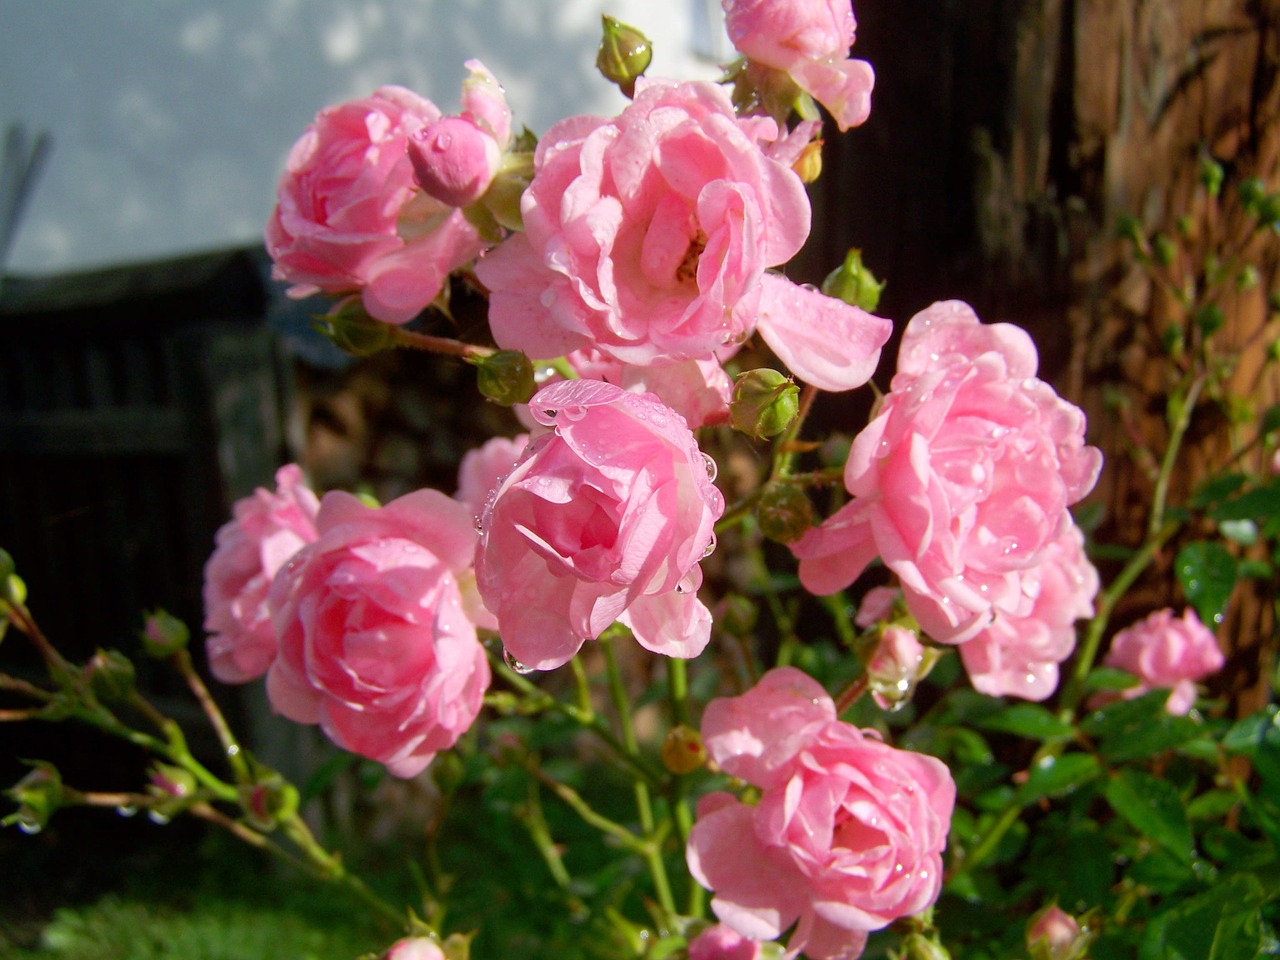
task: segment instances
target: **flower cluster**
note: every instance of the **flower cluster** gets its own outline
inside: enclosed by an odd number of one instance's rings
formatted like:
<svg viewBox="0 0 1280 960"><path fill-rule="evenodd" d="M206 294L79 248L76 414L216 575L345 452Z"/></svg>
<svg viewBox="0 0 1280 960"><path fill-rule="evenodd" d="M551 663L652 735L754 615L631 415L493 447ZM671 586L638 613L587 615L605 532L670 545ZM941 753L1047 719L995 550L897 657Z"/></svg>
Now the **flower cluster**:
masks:
<svg viewBox="0 0 1280 960"><path fill-rule="evenodd" d="M1037 377L1039 358L1029 335L1008 323L984 323L960 301L934 303L904 325L895 375L842 467L849 501L815 527L808 487L829 477L792 471L794 457L810 448L798 435L817 391L848 391L869 382L894 326L874 310L876 282L824 284L867 310L781 274L809 237L819 101L843 131L867 119L874 72L849 54L856 23L848 0L723 0L728 34L742 55L721 84L654 78L604 55L631 102L613 117L569 116L535 139L516 133L497 78L472 60L456 115L398 87L322 111L292 151L266 237L278 273L298 296L321 291L343 298L338 308L375 324L407 325L439 297L452 273L488 299L488 334L471 343L395 330L396 343L440 346L483 365L495 350L523 371L519 412L529 434L491 440L464 455L455 496L423 489L380 507L339 491L317 500L294 467L237 507L207 568L208 652L216 675L234 683L265 675L274 709L403 776L415 776L477 720L493 666L518 690L532 689L516 673L559 668L618 623L647 651L686 660L712 642L714 605L698 596L718 529L754 514L764 535L790 543L803 587L821 596L847 588L877 559L896 579L865 593L857 622L865 668L840 706L866 691L884 711L900 707L950 644L979 692L1041 701L1051 695L1100 584L1069 510L1094 488L1102 455L1084 441L1085 415ZM739 787L702 796L685 851L692 878L714 892L715 926L689 920L689 957L758 960L761 942L789 934L788 952L822 960L858 956L871 932L926 911L938 898L956 786L941 760L890 746L879 733L842 722L832 696L804 672L783 666L740 696L711 700L698 734L679 723L680 758L662 754L673 776L692 776L703 762ZM1170 711L1188 710L1197 680L1222 664L1211 634L1190 615L1176 623L1168 611L1115 637L1108 662L1137 674L1141 689L1171 686ZM757 439L778 436L767 480L729 509L697 430L734 426ZM752 337L805 385L771 368L733 376ZM782 502L798 522L771 523ZM439 953L429 937L407 951Z"/></svg>

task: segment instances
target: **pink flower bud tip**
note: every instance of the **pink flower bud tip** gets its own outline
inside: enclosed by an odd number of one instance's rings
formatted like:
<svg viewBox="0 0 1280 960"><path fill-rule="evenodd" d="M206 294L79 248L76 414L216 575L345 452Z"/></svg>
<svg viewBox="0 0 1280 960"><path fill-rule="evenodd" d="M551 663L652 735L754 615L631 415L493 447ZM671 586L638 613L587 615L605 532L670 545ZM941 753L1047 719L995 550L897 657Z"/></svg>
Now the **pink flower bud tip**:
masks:
<svg viewBox="0 0 1280 960"><path fill-rule="evenodd" d="M432 197L450 206L465 207L479 200L491 183L501 160L501 150L494 137L467 116L447 116L428 124L409 139L407 149L417 182Z"/></svg>

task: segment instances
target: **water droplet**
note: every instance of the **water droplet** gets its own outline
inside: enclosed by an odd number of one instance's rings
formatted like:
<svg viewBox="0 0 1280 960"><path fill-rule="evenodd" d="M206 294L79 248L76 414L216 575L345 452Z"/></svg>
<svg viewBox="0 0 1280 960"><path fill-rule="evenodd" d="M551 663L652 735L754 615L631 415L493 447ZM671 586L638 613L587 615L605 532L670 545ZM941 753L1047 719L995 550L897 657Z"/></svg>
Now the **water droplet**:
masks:
<svg viewBox="0 0 1280 960"><path fill-rule="evenodd" d="M239 755L241 751L239 746L235 744L232 744L226 748L226 753L228 757L233 758Z"/></svg>
<svg viewBox="0 0 1280 960"><path fill-rule="evenodd" d="M171 818L167 815L155 810L150 810L147 815L148 819L155 824L163 826L169 823Z"/></svg>
<svg viewBox="0 0 1280 960"><path fill-rule="evenodd" d="M717 542L718 544L716 536L713 532L709 541L702 555L703 560L708 557L716 550Z"/></svg>
<svg viewBox="0 0 1280 960"><path fill-rule="evenodd" d="M554 409L546 409L542 411L545 416L549 418L555 418L558 414L559 411Z"/></svg>
<svg viewBox="0 0 1280 960"><path fill-rule="evenodd" d="M43 826L36 820L32 818L20 817L17 822L17 826L24 834L31 835L39 834Z"/></svg>
<svg viewBox="0 0 1280 960"><path fill-rule="evenodd" d="M921 879L928 879L929 875L928 871L922 870L920 874Z"/></svg>
<svg viewBox="0 0 1280 960"><path fill-rule="evenodd" d="M718 465L714 458L704 452L702 455L709 480L714 481L718 474Z"/></svg>
<svg viewBox="0 0 1280 960"><path fill-rule="evenodd" d="M688 594L695 591L693 574L688 574L679 581L675 587L675 591L680 594Z"/></svg>
<svg viewBox="0 0 1280 960"><path fill-rule="evenodd" d="M520 661L508 650L504 648L503 653L503 660L510 669L519 674L526 675L533 672L533 668L527 666Z"/></svg>
<svg viewBox="0 0 1280 960"><path fill-rule="evenodd" d="M895 873L902 873L906 867L901 863L896 863L893 869Z"/></svg>
<svg viewBox="0 0 1280 960"><path fill-rule="evenodd" d="M131 804L123 804L116 807L117 814L123 817L131 817L137 814L137 807Z"/></svg>

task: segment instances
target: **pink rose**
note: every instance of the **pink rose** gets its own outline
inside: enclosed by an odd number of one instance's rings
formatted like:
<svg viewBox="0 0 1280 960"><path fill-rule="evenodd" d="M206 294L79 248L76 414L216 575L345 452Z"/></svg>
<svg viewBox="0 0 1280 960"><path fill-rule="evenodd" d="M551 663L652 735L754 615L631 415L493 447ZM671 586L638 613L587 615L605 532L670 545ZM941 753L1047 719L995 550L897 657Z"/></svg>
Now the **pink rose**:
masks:
<svg viewBox="0 0 1280 960"><path fill-rule="evenodd" d="M519 460L528 440L528 434L521 434L514 438L494 437L480 447L469 451L464 455L459 466L458 488L454 498L466 504L473 511L477 524L488 500L499 484L511 471Z"/></svg>
<svg viewBox="0 0 1280 960"><path fill-rule="evenodd" d="M315 519L319 504L315 495L304 483L301 469L292 463L277 470L275 494L263 488L233 504L233 519L217 530L215 549L204 569L205 630L209 633L206 648L212 674L223 683L244 683L264 675L276 657L276 643L267 602L271 578L304 546L317 538Z"/></svg>
<svg viewBox="0 0 1280 960"><path fill-rule="evenodd" d="M278 203L266 227L266 246L275 263L274 278L292 282L289 295L300 298L320 292L342 295L360 293L365 310L376 319L401 324L413 318L438 295L448 274L480 253L483 247L476 231L460 213L416 189L406 147L409 137L441 115L432 103L403 88L386 85L367 98L329 107L320 112L292 149L278 187Z"/></svg>
<svg viewBox="0 0 1280 960"><path fill-rule="evenodd" d="M721 924L716 924L705 929L690 942L688 948L689 960L760 960L762 951L758 942L744 937L732 929Z"/></svg>
<svg viewBox="0 0 1280 960"><path fill-rule="evenodd" d="M519 463L499 487L484 514L476 568L481 596L495 616L508 653L530 669L550 670L570 660L587 639L593 639L616 620L626 624L645 648L670 656L695 657L709 640L710 614L694 594L702 581L699 562L714 544L713 524L724 510L724 499L712 482L705 459L682 418L654 398L597 381L575 380L556 383L541 389L529 403L534 420L551 429L531 439Z"/></svg>
<svg viewBox="0 0 1280 960"><path fill-rule="evenodd" d="M298 554L277 576L269 596L280 652L268 675L267 688L274 710L299 723L318 723L338 746L383 763L395 776L411 777L426 767L437 751L451 747L475 720L491 676L485 654L477 639L475 624L492 622L477 604L470 567L477 537L469 508L433 490L418 490L377 509L344 492L326 494L317 517L318 539Z"/></svg>
<svg viewBox="0 0 1280 960"><path fill-rule="evenodd" d="M715 893L711 906L720 921L749 939L773 939L798 920L787 950L819 960L859 955L870 931L881 929L897 918L918 914L935 902L942 883L942 856L955 799L955 786L945 765L931 757L891 748L874 735L837 720L833 701L815 681L792 667L769 671L755 688L738 697L711 701L703 717L702 734L710 757L727 773L760 789L759 803L751 806L722 791L702 798L686 852L693 878Z"/></svg>
<svg viewBox="0 0 1280 960"><path fill-rule="evenodd" d="M445 955L439 943L430 937L418 936L403 938L391 946L383 956L383 960L445 960Z"/></svg>
<svg viewBox="0 0 1280 960"><path fill-rule="evenodd" d="M1103 665L1127 671L1140 679L1139 685L1123 690L1121 696L1132 699L1151 690L1167 688L1171 690L1166 706L1170 714L1185 715L1195 703L1196 682L1220 670L1225 660L1214 635L1199 619L1193 609L1188 608L1181 619L1175 619L1172 609L1167 608L1153 613L1144 620L1116 633Z"/></svg>
<svg viewBox="0 0 1280 960"><path fill-rule="evenodd" d="M463 86L463 112L457 115L436 119L415 133L409 140L408 152L417 181L428 194L449 206L464 207L476 202L487 190L497 172L504 153L511 143L511 115L501 88L491 73L476 59L465 62L471 74Z"/></svg>
<svg viewBox="0 0 1280 960"><path fill-rule="evenodd" d="M863 123L869 114L871 92L874 85L874 70L866 61L845 58L855 38L855 20L849 0L722 0L728 33L735 47L752 61L788 74L797 85L829 109L842 131Z"/></svg>
<svg viewBox="0 0 1280 960"><path fill-rule="evenodd" d="M1091 490L1101 465L1101 452L1084 444L1084 414L1034 377L1039 359L1028 334L1009 324L983 325L967 305L953 301L935 304L913 318L904 332L897 373L875 419L856 437L845 468L845 485L855 499L791 547L800 561L800 578L808 590L823 595L847 587L878 554L899 577L909 610L927 633L940 642L957 643L973 638L999 615L1027 617L1034 603L1024 579L1073 524L1067 508Z"/></svg>
<svg viewBox="0 0 1280 960"><path fill-rule="evenodd" d="M1094 615L1093 600L1099 589L1098 573L1083 553L1083 534L1073 524L1062 537L1048 546L1044 560L1023 574L1022 584L1031 606L1026 616L999 614L987 628L959 646L959 653L975 689L991 696L1013 695L1030 700L1044 700L1058 687L1059 665L1074 651L1076 637L1074 621Z"/></svg>
<svg viewBox="0 0 1280 960"><path fill-rule="evenodd" d="M756 329L799 376L825 389L849 389L868 380L892 325L887 321L764 272L791 259L807 238L811 213L802 182L789 166L768 154L772 147L790 151L790 141L768 117L738 118L727 93L717 84L640 80L634 101L615 119L578 116L554 125L541 140L535 158L535 176L521 203L525 232L511 237L476 265L479 278L491 290L490 323L498 345L546 358L592 348L630 365L647 366L710 358L726 345L741 342Z"/></svg>

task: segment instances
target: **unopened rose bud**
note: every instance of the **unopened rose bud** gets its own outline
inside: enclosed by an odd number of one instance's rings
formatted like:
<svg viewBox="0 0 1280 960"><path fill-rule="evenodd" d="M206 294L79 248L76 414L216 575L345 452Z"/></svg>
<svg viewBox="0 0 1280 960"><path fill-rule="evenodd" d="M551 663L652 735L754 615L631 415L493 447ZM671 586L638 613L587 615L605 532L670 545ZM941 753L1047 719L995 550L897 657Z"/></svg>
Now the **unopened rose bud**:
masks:
<svg viewBox="0 0 1280 960"><path fill-rule="evenodd" d="M771 368L758 368L739 375L734 383L730 408L730 416L733 427L753 437L768 438L782 433L795 420L799 405L799 390L791 379Z"/></svg>
<svg viewBox="0 0 1280 960"><path fill-rule="evenodd" d="M765 537L785 544L795 541L814 525L815 517L812 503L804 489L793 483L778 482L769 484L763 491L757 509L757 514L760 531Z"/></svg>
<svg viewBox="0 0 1280 960"><path fill-rule="evenodd" d="M146 615L143 628L140 634L144 650L149 656L159 659L165 659L186 648L190 638L189 628L183 622L163 609L158 609Z"/></svg>
<svg viewBox="0 0 1280 960"><path fill-rule="evenodd" d="M841 266L829 274L824 280L821 287L823 293L870 312L876 309L886 284L877 280L875 276L863 264L860 250L851 248Z"/></svg>
<svg viewBox="0 0 1280 960"><path fill-rule="evenodd" d="M425 126L408 141L407 150L418 183L426 193L449 206L464 207L476 202L487 190L501 162L502 151L494 136L467 116L446 116Z"/></svg>
<svg viewBox="0 0 1280 960"><path fill-rule="evenodd" d="M273 830L279 823L292 817L297 811L300 799L297 788L286 780L276 771L264 768L259 773L257 782L240 787L240 803L249 821L260 830Z"/></svg>
<svg viewBox="0 0 1280 960"><path fill-rule="evenodd" d="M1078 921L1054 904L1035 913L1028 923L1026 941L1032 960L1083 960L1092 937L1088 931L1083 929Z"/></svg>
<svg viewBox="0 0 1280 960"><path fill-rule="evenodd" d="M384 955L383 960L445 960L445 956L437 940L424 936L416 936L401 939L391 946Z"/></svg>
<svg viewBox="0 0 1280 960"><path fill-rule="evenodd" d="M85 666L84 675L88 679L94 694L101 702L109 704L126 700L135 690L136 670L131 661L119 651L99 649Z"/></svg>
<svg viewBox="0 0 1280 960"><path fill-rule="evenodd" d="M792 164L792 168L802 182L807 184L815 182L821 174L823 165L822 156L823 141L815 140L808 143L803 149L796 161Z"/></svg>
<svg viewBox="0 0 1280 960"><path fill-rule="evenodd" d="M918 932L909 936L904 943L902 952L898 955L903 960L951 960L951 954L937 940L929 938Z"/></svg>
<svg viewBox="0 0 1280 960"><path fill-rule="evenodd" d="M151 769L149 780L150 793L164 800L184 799L194 794L198 786L194 775L180 767L156 762Z"/></svg>
<svg viewBox="0 0 1280 960"><path fill-rule="evenodd" d="M679 724L669 730L662 746L661 755L664 766L672 773L681 774L691 773L704 765L706 758L706 752L699 732L684 724Z"/></svg>
<svg viewBox="0 0 1280 960"><path fill-rule="evenodd" d="M32 764L33 769L13 787L5 791L5 795L19 805L16 811L0 820L0 826L16 825L25 833L35 833L41 830L61 804L63 795L62 781L58 769L48 762L39 761Z"/></svg>
<svg viewBox="0 0 1280 960"><path fill-rule="evenodd" d="M647 69L652 59L652 43L641 31L604 14L603 19L603 34L596 61L599 72L609 81L616 84L627 97L633 97L635 82Z"/></svg>
<svg viewBox="0 0 1280 960"><path fill-rule="evenodd" d="M476 223L479 214L487 215L498 225L508 230L518 231L524 229L520 204L523 194L533 178L533 146L529 150L508 152L504 157L479 206L469 208L463 212L470 222ZM475 224L483 229L488 227L483 224Z"/></svg>
<svg viewBox="0 0 1280 960"><path fill-rule="evenodd" d="M477 386L481 394L492 401L505 406L527 402L537 390L532 362L523 352L511 350L500 350L490 355L469 360L477 369Z"/></svg>
<svg viewBox="0 0 1280 960"><path fill-rule="evenodd" d="M880 631L877 645L868 659L866 668L868 687L877 705L886 710L895 710L909 700L917 683L930 672L939 655L937 651L923 646L913 631L900 626L890 625Z"/></svg>
<svg viewBox="0 0 1280 960"><path fill-rule="evenodd" d="M316 318L315 329L346 354L359 357L369 356L390 348L394 345L395 328L391 325L370 317L363 307L359 297L351 297L342 301L329 313Z"/></svg>

